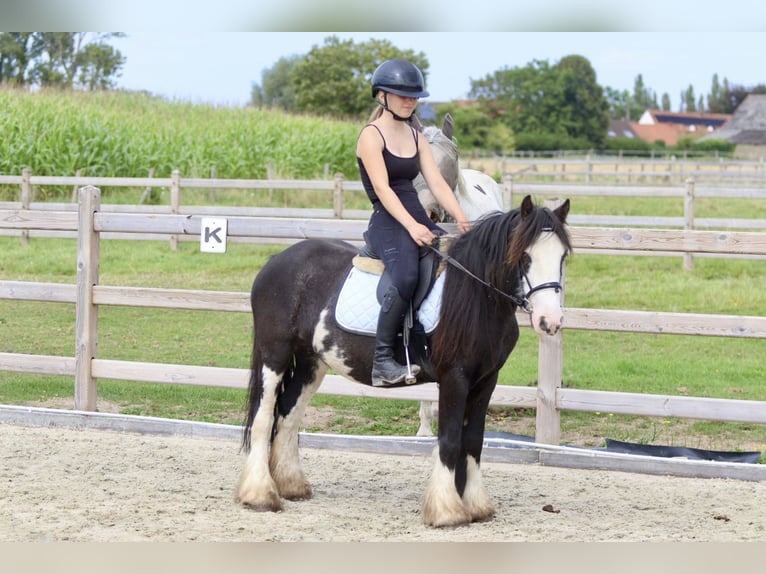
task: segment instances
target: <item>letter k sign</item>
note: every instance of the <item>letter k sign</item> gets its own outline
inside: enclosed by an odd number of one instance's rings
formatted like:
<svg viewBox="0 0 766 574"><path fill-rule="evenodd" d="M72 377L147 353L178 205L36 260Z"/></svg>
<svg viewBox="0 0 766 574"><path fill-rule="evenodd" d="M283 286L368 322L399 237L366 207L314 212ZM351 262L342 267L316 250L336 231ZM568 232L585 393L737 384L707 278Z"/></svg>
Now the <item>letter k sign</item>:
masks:
<svg viewBox="0 0 766 574"><path fill-rule="evenodd" d="M226 251L227 226L227 220L219 218L201 218L200 249L202 252L223 253Z"/></svg>

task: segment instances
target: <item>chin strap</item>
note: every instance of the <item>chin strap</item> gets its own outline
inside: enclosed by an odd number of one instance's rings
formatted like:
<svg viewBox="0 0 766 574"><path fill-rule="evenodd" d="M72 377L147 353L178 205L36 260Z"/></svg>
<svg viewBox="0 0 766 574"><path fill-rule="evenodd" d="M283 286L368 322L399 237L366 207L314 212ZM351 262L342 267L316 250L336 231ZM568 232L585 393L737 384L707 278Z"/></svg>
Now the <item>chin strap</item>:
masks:
<svg viewBox="0 0 766 574"><path fill-rule="evenodd" d="M387 98L388 93L384 92L383 106L384 110L388 111L392 116L394 120L405 122L411 122L412 116L407 117L403 117L398 115L391 110L388 105Z"/></svg>

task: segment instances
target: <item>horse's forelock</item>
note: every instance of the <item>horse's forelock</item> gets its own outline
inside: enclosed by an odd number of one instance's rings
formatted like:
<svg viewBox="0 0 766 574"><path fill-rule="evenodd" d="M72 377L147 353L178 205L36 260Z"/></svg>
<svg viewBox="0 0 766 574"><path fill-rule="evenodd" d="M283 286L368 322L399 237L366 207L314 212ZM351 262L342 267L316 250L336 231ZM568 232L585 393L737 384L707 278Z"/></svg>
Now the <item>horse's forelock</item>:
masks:
<svg viewBox="0 0 766 574"><path fill-rule="evenodd" d="M568 232L565 226L550 209L543 207L535 207L527 217L519 217L519 221L513 234L510 242L506 261L509 266L516 266L521 260L524 253L545 230L555 233L567 251L571 252L571 245Z"/></svg>

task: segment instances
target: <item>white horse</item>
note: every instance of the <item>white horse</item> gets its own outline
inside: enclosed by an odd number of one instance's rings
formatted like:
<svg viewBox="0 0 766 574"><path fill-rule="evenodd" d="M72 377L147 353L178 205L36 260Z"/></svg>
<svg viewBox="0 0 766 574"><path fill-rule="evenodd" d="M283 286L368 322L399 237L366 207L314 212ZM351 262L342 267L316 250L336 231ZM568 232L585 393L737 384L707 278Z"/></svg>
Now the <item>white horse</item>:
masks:
<svg viewBox="0 0 766 574"><path fill-rule="evenodd" d="M459 174L456 192L456 196L461 207L467 218L471 221L477 220L488 213L498 211L504 211L503 189L492 177L480 171L471 169L461 169Z"/></svg>

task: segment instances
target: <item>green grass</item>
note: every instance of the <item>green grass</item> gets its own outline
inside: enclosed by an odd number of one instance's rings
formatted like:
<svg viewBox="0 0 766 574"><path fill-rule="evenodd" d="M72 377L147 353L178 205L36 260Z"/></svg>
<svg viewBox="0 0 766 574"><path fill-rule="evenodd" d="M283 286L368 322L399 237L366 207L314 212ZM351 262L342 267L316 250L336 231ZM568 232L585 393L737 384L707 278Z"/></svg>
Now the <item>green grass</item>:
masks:
<svg viewBox="0 0 766 574"><path fill-rule="evenodd" d="M760 400L766 400L763 340L567 330L564 339L564 385L571 388ZM766 278L765 261L696 258L694 271L683 272L681 259L631 256L603 256L576 254L567 265L566 302L568 307L603 308L748 315L763 315L766 310L766 294L761 288ZM100 309L99 357L123 360L244 368L248 367L252 333L249 314L104 306ZM103 241L100 271L101 284L247 292L257 271L281 247L231 244L224 255L201 253L197 245L182 243L174 253L167 242ZM562 439L575 444L599 445L604 438L750 450L766 443L766 430L760 425L727 424L586 413L562 413ZM242 420L246 396L243 390L99 380L98 399L125 413L237 424ZM74 355L74 305L4 300L0 302L0 351L68 356ZM311 405L319 415L307 430L359 434L413 434L418 427L418 402L316 395ZM1 279L76 283L76 241L34 239L26 247L16 238L0 238L0 275ZM0 403L43 404L73 396L72 379L3 372L0 376ZM500 374L500 384L536 385L538 339L530 329L523 329L520 341ZM534 411L492 407L487 428L534 434Z"/></svg>

